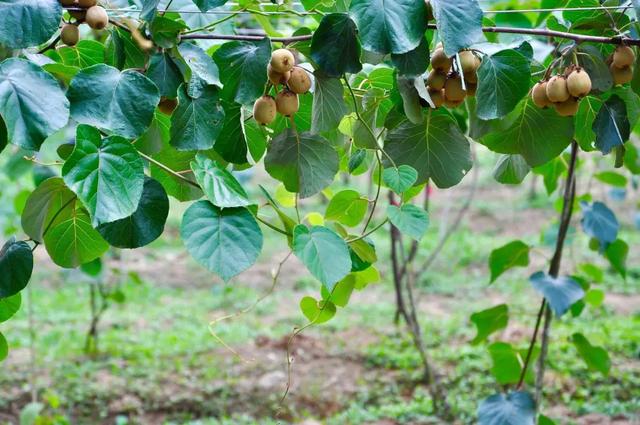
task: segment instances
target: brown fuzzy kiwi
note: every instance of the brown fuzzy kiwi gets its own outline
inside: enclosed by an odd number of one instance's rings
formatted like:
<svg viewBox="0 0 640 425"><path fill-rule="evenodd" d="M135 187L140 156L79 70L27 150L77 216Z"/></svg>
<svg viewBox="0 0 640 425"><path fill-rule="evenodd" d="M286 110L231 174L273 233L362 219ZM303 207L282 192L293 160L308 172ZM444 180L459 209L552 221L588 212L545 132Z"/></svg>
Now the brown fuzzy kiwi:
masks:
<svg viewBox="0 0 640 425"><path fill-rule="evenodd" d="M444 90L429 90L429 94L434 105L436 109L437 108L441 107L445 102Z"/></svg>
<svg viewBox="0 0 640 425"><path fill-rule="evenodd" d="M547 86L547 81L540 81L534 85L531 91L531 97L534 104L540 108L544 108L552 105L552 103L547 96L546 90Z"/></svg>
<svg viewBox="0 0 640 425"><path fill-rule="evenodd" d="M591 91L592 85L591 80L588 74L584 69L580 67L576 67L567 77L567 88L571 96L576 97L582 97L587 95Z"/></svg>
<svg viewBox="0 0 640 425"><path fill-rule="evenodd" d="M477 90L477 85L478 84L469 82L467 83L466 84L466 89L467 87L466 93L468 97L475 97Z"/></svg>
<svg viewBox="0 0 640 425"><path fill-rule="evenodd" d="M427 84L431 90L439 90L443 89L447 78L446 74L440 72L434 69L429 74L427 80Z"/></svg>
<svg viewBox="0 0 640 425"><path fill-rule="evenodd" d="M69 10L68 13L69 13L71 17L75 18L77 20L84 20L86 16L86 10ZM79 5L77 1L74 1L72 5L69 6L78 7L79 9Z"/></svg>
<svg viewBox="0 0 640 425"><path fill-rule="evenodd" d="M264 95L255 101L253 109L253 117L259 124L263 125L267 125L274 121L276 116L277 106L274 98L268 95Z"/></svg>
<svg viewBox="0 0 640 425"><path fill-rule="evenodd" d="M162 97L160 102L158 106L159 111L167 115L171 115L176 108L177 106L177 100L172 98Z"/></svg>
<svg viewBox="0 0 640 425"><path fill-rule="evenodd" d="M290 71L291 75L287 83L290 90L297 94L302 94L306 93L310 90L311 86L311 80L306 70L300 67L295 67Z"/></svg>
<svg viewBox="0 0 640 425"><path fill-rule="evenodd" d="M610 67L610 71L613 79L614 84L618 85L625 84L629 83L633 78L633 67L629 66L623 68L619 68L612 64Z"/></svg>
<svg viewBox="0 0 640 425"><path fill-rule="evenodd" d="M93 6L97 5L97 0L78 0L78 5L83 8L89 8Z"/></svg>
<svg viewBox="0 0 640 425"><path fill-rule="evenodd" d="M462 87L462 81L459 75L452 73L447 78L444 89L445 91L445 98L449 101L455 102L464 100L466 93Z"/></svg>
<svg viewBox="0 0 640 425"><path fill-rule="evenodd" d="M274 71L281 73L285 73L291 70L295 64L295 59L293 55L289 50L285 49L276 49L272 54L270 63Z"/></svg>
<svg viewBox="0 0 640 425"><path fill-rule="evenodd" d="M462 104L464 100L451 100L446 98L446 90L445 92L445 98L444 105L448 108L456 108Z"/></svg>
<svg viewBox="0 0 640 425"><path fill-rule="evenodd" d="M579 98L571 97L563 102L554 103L554 107L557 113L561 116L573 116L577 113L579 106Z"/></svg>
<svg viewBox="0 0 640 425"><path fill-rule="evenodd" d="M79 30L77 25L65 23L62 27L60 35L60 39L65 45L70 46L75 46L78 42L80 37L79 34Z"/></svg>
<svg viewBox="0 0 640 425"><path fill-rule="evenodd" d="M109 18L107 13L105 9L100 6L94 6L87 9L85 19L87 24L93 29L97 30L101 30L105 28L109 22Z"/></svg>
<svg viewBox="0 0 640 425"><path fill-rule="evenodd" d="M281 84L285 84L289 79L291 75L291 71L287 71L286 73L280 73L274 70L270 63L267 67L267 74L270 81L275 87Z"/></svg>
<svg viewBox="0 0 640 425"><path fill-rule="evenodd" d="M557 75L550 78L546 86L546 93L549 100L554 103L566 101L570 96L569 91L568 93L566 78L561 75Z"/></svg>
<svg viewBox="0 0 640 425"><path fill-rule="evenodd" d="M446 73L450 70L452 63L451 59L447 57L444 52L443 48L437 48L433 53L431 57L431 65L434 70L438 70L442 73Z"/></svg>
<svg viewBox="0 0 640 425"><path fill-rule="evenodd" d="M277 111L281 114L287 116L291 116L297 112L299 108L299 102L298 95L292 91L286 90L282 90L276 97L276 101Z"/></svg>
<svg viewBox="0 0 640 425"><path fill-rule="evenodd" d="M478 80L477 77L477 73L475 72L467 72L469 73L464 73L464 76L465 82L473 83L476 84Z"/></svg>
<svg viewBox="0 0 640 425"><path fill-rule="evenodd" d="M468 73L475 72L479 68L480 64L480 60L472 51L468 50L464 50L459 53L460 63L463 72Z"/></svg>
<svg viewBox="0 0 640 425"><path fill-rule="evenodd" d="M635 53L631 47L621 45L617 47L613 54L612 62L616 67L621 68L625 67L630 66L634 63L635 59Z"/></svg>

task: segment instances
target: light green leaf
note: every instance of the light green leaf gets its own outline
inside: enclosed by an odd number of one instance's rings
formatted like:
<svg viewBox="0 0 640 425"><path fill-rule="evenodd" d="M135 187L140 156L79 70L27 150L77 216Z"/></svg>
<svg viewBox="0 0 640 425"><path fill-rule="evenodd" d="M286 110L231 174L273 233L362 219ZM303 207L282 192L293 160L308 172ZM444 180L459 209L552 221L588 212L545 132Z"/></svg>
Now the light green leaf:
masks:
<svg viewBox="0 0 640 425"><path fill-rule="evenodd" d="M314 297L306 296L300 300L300 309L309 322L316 324L325 323L335 316L337 310L335 305L333 302L324 300L316 300Z"/></svg>
<svg viewBox="0 0 640 425"><path fill-rule="evenodd" d="M408 165L400 165L398 168L392 167L384 169L382 176L383 182L392 190L397 194L401 194L406 191L414 185L417 179L418 175L417 171L412 167Z"/></svg>
<svg viewBox="0 0 640 425"><path fill-rule="evenodd" d="M598 371L605 375L608 375L611 367L611 362L607 351L602 347L592 345L582 333L573 333L572 340L579 354L585 362L590 370Z"/></svg>
<svg viewBox="0 0 640 425"><path fill-rule="evenodd" d="M0 28L0 44L13 49L17 49L35 46L45 42L51 38L58 29L63 14L63 10L58 0L0 0L0 16L2 16L2 24Z"/></svg>
<svg viewBox="0 0 640 425"><path fill-rule="evenodd" d="M21 295L19 292L9 297L4 297L0 298L0 323L8 320L15 315L16 312L20 309L21 303Z"/></svg>
<svg viewBox="0 0 640 425"><path fill-rule="evenodd" d="M529 265L529 260L530 246L519 240L516 240L508 243L505 245L492 251L489 258L489 266L491 273L491 277L490 282L492 283L501 275L508 270L515 267L525 267Z"/></svg>
<svg viewBox="0 0 640 425"><path fill-rule="evenodd" d="M55 54L59 55L64 65L81 68L85 68L105 62L105 48L103 44L95 40L85 39L79 41L76 46L72 47L63 46L55 50Z"/></svg>
<svg viewBox="0 0 640 425"><path fill-rule="evenodd" d="M9 349L7 341L3 334L0 331L0 362L6 359L8 355L8 351Z"/></svg>
<svg viewBox="0 0 640 425"><path fill-rule="evenodd" d="M50 225L55 215L74 199L76 196L65 184L62 178L54 177L48 179L42 183L32 192L27 200L21 216L21 222L24 232L35 241L42 242L44 232Z"/></svg>
<svg viewBox="0 0 640 425"><path fill-rule="evenodd" d="M191 164L191 168L198 183L203 189L204 193L213 205L223 208L248 206L250 204L247 193L231 172L225 169L223 166L199 153Z"/></svg>
<svg viewBox="0 0 640 425"><path fill-rule="evenodd" d="M180 201L189 201L197 199L203 196L203 192L200 189L190 168L190 163L195 159L195 152L181 151L177 151L173 147L166 145L163 150L151 157L173 171L181 174L183 178L179 178L168 172L162 168L152 163L150 165L150 170L151 176L162 184L168 194Z"/></svg>
<svg viewBox="0 0 640 425"><path fill-rule="evenodd" d="M366 214L369 203L367 199L354 190L344 190L339 192L331 198L324 217L328 220L332 220L337 221L344 225L352 227L359 224Z"/></svg>
<svg viewBox="0 0 640 425"><path fill-rule="evenodd" d="M506 328L509 320L509 310L507 304L500 304L500 305L478 312L472 314L470 318L471 322L477 327L477 333L475 337L470 343L474 345L486 340L492 333Z"/></svg>
<svg viewBox="0 0 640 425"><path fill-rule="evenodd" d="M387 210L387 214L391 223L399 229L403 233L418 241L422 239L429 225L429 219L426 211L412 204L405 204L399 207L394 205L390 205Z"/></svg>
<svg viewBox="0 0 640 425"><path fill-rule="evenodd" d="M629 247L627 243L621 239L618 239L608 245L605 251L605 255L614 269L624 278L626 278L627 269L626 268L626 263L629 251Z"/></svg>
<svg viewBox="0 0 640 425"><path fill-rule="evenodd" d="M213 147L223 127L225 116L225 112L220 101L218 89L214 86L209 86L203 89L200 97L192 98L188 95L186 86L182 85L178 91L178 105L171 118L171 145L179 150L206 150Z"/></svg>
<svg viewBox="0 0 640 425"><path fill-rule="evenodd" d="M312 226L310 229L303 225L299 225L294 228L293 248L294 254L298 257L311 273L316 278L331 291L336 283L346 276L351 271L351 261L347 245L344 240L331 230L325 227L319 226Z"/></svg>

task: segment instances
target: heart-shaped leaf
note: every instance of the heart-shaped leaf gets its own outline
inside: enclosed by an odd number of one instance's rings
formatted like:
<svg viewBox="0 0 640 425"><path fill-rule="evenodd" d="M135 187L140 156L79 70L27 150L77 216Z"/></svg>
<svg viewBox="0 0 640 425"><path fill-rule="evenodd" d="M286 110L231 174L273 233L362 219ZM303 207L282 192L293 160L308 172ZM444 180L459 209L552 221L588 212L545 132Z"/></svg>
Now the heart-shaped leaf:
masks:
<svg viewBox="0 0 640 425"><path fill-rule="evenodd" d="M311 58L315 61L326 76L330 77L339 78L348 73L357 74L362 68L360 61L361 49L360 42L357 35L358 30L354 22L347 14L339 13L334 13L323 16L319 26L314 33L311 43Z"/></svg>
<svg viewBox="0 0 640 425"><path fill-rule="evenodd" d="M328 204L325 216L326 220L334 220L339 222L344 225L353 227L359 224L366 214L369 203L367 199L354 190L343 190L334 195Z"/></svg>
<svg viewBox="0 0 640 425"><path fill-rule="evenodd" d="M33 266L33 256L31 248L25 241L16 241L14 236L5 243L0 251L0 298L10 297L16 294L26 287L32 274Z"/></svg>
<svg viewBox="0 0 640 425"><path fill-rule="evenodd" d="M602 347L592 345L584 335L580 333L576 333L572 335L572 340L579 354L583 359L589 368L591 370L598 371L605 375L608 375L611 367L611 361L606 350Z"/></svg>
<svg viewBox="0 0 640 425"><path fill-rule="evenodd" d="M198 98L193 98L188 95L186 86L182 85L178 91L178 105L171 118L171 145L179 150L204 150L211 149L214 145L218 136L223 129L225 112L220 101L218 89L214 86L209 86L203 89Z"/></svg>
<svg viewBox="0 0 640 425"><path fill-rule="evenodd" d="M401 194L406 191L414 185L417 179L418 175L417 171L412 167L408 165L401 165L398 167L392 167L384 169L382 177L385 184L397 194Z"/></svg>
<svg viewBox="0 0 640 425"><path fill-rule="evenodd" d="M627 112L627 107L624 101L619 96L614 94L601 106L593 122L592 129L595 134L595 147L604 154L608 154L611 150L617 146L621 146L630 138L630 124Z"/></svg>
<svg viewBox="0 0 640 425"><path fill-rule="evenodd" d="M403 233L418 241L422 239L429 225L429 219L426 211L412 204L405 204L399 207L394 205L390 205L387 210L387 214L391 223L399 229Z"/></svg>
<svg viewBox="0 0 640 425"><path fill-rule="evenodd" d="M231 173L215 161L208 158L202 154L197 154L195 160L191 164L191 168L198 183L202 187L205 194L211 203L216 206L223 208L248 206L250 204L247 193L242 186Z"/></svg>
<svg viewBox="0 0 640 425"><path fill-rule="evenodd" d="M544 296L550 306L557 316L561 316L576 302L584 297L584 291L579 283L567 276L554 277L544 272L537 272L530 277L530 281L535 289Z"/></svg>
<svg viewBox="0 0 640 425"><path fill-rule="evenodd" d="M334 285L348 274L351 269L351 261L347 245L343 239L330 229L322 226L312 226L310 229L303 225L299 225L294 228L293 247L294 254L298 257L311 273L315 277L331 291Z"/></svg>
<svg viewBox="0 0 640 425"><path fill-rule="evenodd" d="M477 1L475 0L435 0L431 3L434 8L434 15L440 35L442 39L446 55L451 57L461 50L470 46L482 38L482 25L483 13Z"/></svg>
<svg viewBox="0 0 640 425"><path fill-rule="evenodd" d="M492 251L489 258L489 266L491 273L491 278L490 282L493 283L501 274L514 267L525 267L529 265L529 258L530 246L521 241L516 240Z"/></svg>
<svg viewBox="0 0 640 425"><path fill-rule="evenodd" d="M56 177L48 179L42 183L32 192L27 200L21 216L22 227L26 234L34 240L39 242L43 242L43 234L50 225L56 215L77 197L65 184L62 178Z"/></svg>
<svg viewBox="0 0 640 425"><path fill-rule="evenodd" d="M6 321L12 317L20 309L21 303L21 295L19 292L9 297L4 297L0 298L0 323Z"/></svg>
<svg viewBox="0 0 640 425"><path fill-rule="evenodd" d="M580 203L583 214L581 222L584 232L591 237L596 238L600 242L601 246L605 247L610 243L614 242L617 238L619 227L619 223L615 215L604 203L598 201L591 203L583 202Z"/></svg>
<svg viewBox="0 0 640 425"><path fill-rule="evenodd" d="M58 0L0 0L0 16L2 16L2 24L0 28L0 44L4 45L11 49L17 49L36 46L49 40L58 29L63 14L63 10Z"/></svg>
<svg viewBox="0 0 640 425"><path fill-rule="evenodd" d="M528 392L518 391L505 394L495 394L482 401L478 409L478 421L479 425L535 425L535 403L532 396Z"/></svg>
<svg viewBox="0 0 640 425"><path fill-rule="evenodd" d="M321 300L319 301L314 298L309 296L304 296L300 302L300 309L305 316L311 323L318 324L325 323L335 316L337 310L335 304L330 301Z"/></svg>
<svg viewBox="0 0 640 425"><path fill-rule="evenodd" d="M476 337L470 342L474 345L486 340L492 333L507 328L509 317L509 310L507 304L500 304L500 305L472 314L470 318L471 322L476 326L477 330Z"/></svg>

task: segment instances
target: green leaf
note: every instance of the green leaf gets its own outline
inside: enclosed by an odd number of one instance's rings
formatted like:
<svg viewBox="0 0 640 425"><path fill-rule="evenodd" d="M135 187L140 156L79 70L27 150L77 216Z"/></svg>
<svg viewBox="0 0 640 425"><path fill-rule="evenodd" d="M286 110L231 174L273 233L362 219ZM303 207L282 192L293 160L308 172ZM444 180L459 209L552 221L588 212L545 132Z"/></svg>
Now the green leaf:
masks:
<svg viewBox="0 0 640 425"><path fill-rule="evenodd" d="M140 15L140 19L147 21L150 21L155 16L160 0L142 0L142 9Z"/></svg>
<svg viewBox="0 0 640 425"><path fill-rule="evenodd" d="M137 151L129 141L117 136L111 136L103 139L97 129L89 126L82 125L77 127L76 142L73 153L66 161L62 169L62 175L65 183L76 194L91 213L93 224L97 226L102 223L108 223L128 217L136 211L142 194L144 182L144 168L142 160Z"/></svg>
<svg viewBox="0 0 640 425"><path fill-rule="evenodd" d="M331 198L324 217L328 220L333 220L350 227L358 225L364 217L367 211L369 203L367 199L354 190L344 190L339 192Z"/></svg>
<svg viewBox="0 0 640 425"><path fill-rule="evenodd" d="M102 236L111 246L128 249L138 248L149 244L155 240L163 233L169 210L169 202L167 194L160 183L150 178L145 178L142 195L139 202L137 210L130 216L110 223L101 224L97 229Z"/></svg>
<svg viewBox="0 0 640 425"><path fill-rule="evenodd" d="M85 68L105 62L105 48L103 44L95 40L85 39L78 42L76 46L72 47L62 47L55 50L55 53L60 56L64 65L81 68Z"/></svg>
<svg viewBox="0 0 640 425"><path fill-rule="evenodd" d="M403 193L413 186L417 180L418 174L414 168L408 165L400 165L398 168L392 167L384 169L382 176L383 182L392 190L399 195Z"/></svg>
<svg viewBox="0 0 640 425"><path fill-rule="evenodd" d="M405 121L387 133L385 145L385 150L397 165L409 165L418 171L417 183L422 183L430 179L440 188L447 188L455 185L461 181L466 172L470 170L472 163L469 142L458 126L457 121L445 111L431 111L426 114L423 123L415 124Z"/></svg>
<svg viewBox="0 0 640 425"><path fill-rule="evenodd" d="M5 149L8 143L8 139L7 128L1 115L0 117L0 153Z"/></svg>
<svg viewBox="0 0 640 425"><path fill-rule="evenodd" d="M203 89L200 97L192 98L188 95L186 86L182 85L178 91L178 105L171 118L171 145L179 150L206 150L213 147L223 127L225 116L225 112L220 101L218 89L214 86L209 86Z"/></svg>
<svg viewBox="0 0 640 425"><path fill-rule="evenodd" d="M112 131L116 134L124 137L133 138L140 136L149 126L153 118L153 113L160 99L158 90L154 83L146 77L136 71L128 70L121 72L117 69L103 64L99 64L82 70L74 77L69 88L67 95L71 103L71 115L76 121Z"/></svg>
<svg viewBox="0 0 640 425"><path fill-rule="evenodd" d="M532 168L546 163L563 152L573 139L574 131L573 117L561 117L551 108L541 109L535 106L527 96L512 113L505 118L509 125L505 130L492 132L482 138L481 142L493 151L506 154L521 154Z"/></svg>
<svg viewBox="0 0 640 425"><path fill-rule="evenodd" d="M323 300L327 300L339 307L346 307L355 288L356 277L354 273L351 273L342 280L336 284L332 292L328 291L325 286L320 287Z"/></svg>
<svg viewBox="0 0 640 425"><path fill-rule="evenodd" d="M580 284L570 277L565 276L555 277L543 272L535 272L529 279L534 288L543 295L557 316L563 315L569 308L574 303L583 298L584 292Z"/></svg>
<svg viewBox="0 0 640 425"><path fill-rule="evenodd" d="M490 282L492 283L501 275L506 271L514 267L525 267L529 265L529 260L530 246L521 241L516 240L492 251L489 258L489 266L491 273L491 277Z"/></svg>
<svg viewBox="0 0 640 425"><path fill-rule="evenodd" d="M10 297L18 293L25 288L29 281L33 270L33 254L30 246L25 241L16 241L14 236L5 243L0 251L0 298Z"/></svg>
<svg viewBox="0 0 640 425"><path fill-rule="evenodd" d="M198 201L190 206L185 213L182 220L181 235L187 249L194 259L210 271L217 274L227 281L248 268L254 264L262 249L263 241L262 233L253 215L245 208L229 208L221 209L206 201Z"/></svg>
<svg viewBox="0 0 640 425"><path fill-rule="evenodd" d="M210 10L223 5L228 1L226 0L193 0L193 1L200 10L202 12L207 12Z"/></svg>
<svg viewBox="0 0 640 425"><path fill-rule="evenodd" d="M207 198L212 204L221 208L237 207L241 207L250 205L247 193L230 171L226 170L223 166L199 153L191 164L191 168L198 183L202 188Z"/></svg>
<svg viewBox="0 0 640 425"><path fill-rule="evenodd" d="M165 49L170 49L177 45L179 41L179 35L183 30L189 28L184 23L159 15L154 18L149 27L151 33L151 37L155 44Z"/></svg>
<svg viewBox="0 0 640 425"><path fill-rule="evenodd" d="M352 19L347 14L339 13L334 13L323 16L319 26L314 33L311 43L311 58L315 61L326 76L330 77L339 78L347 73L356 74L363 68L360 62L361 49L360 42L357 36L358 29Z"/></svg>
<svg viewBox="0 0 640 425"><path fill-rule="evenodd" d="M493 171L493 176L496 181L502 184L516 185L521 183L527 175L531 169L522 156L515 154L508 155L501 155Z"/></svg>
<svg viewBox="0 0 640 425"><path fill-rule="evenodd" d="M2 26L0 26L0 44L12 49L18 49L35 46L45 42L51 38L58 29L63 14L63 10L58 0L0 0L0 16L2 16Z"/></svg>
<svg viewBox="0 0 640 425"><path fill-rule="evenodd" d="M593 177L602 182L609 185L620 188L625 188L628 183L627 177L622 174L612 171L604 171L593 174Z"/></svg>
<svg viewBox="0 0 640 425"><path fill-rule="evenodd" d="M607 351L602 347L592 345L582 333L574 333L571 339L575 346L579 354L585 362L590 370L601 372L604 375L608 375L611 367L611 362Z"/></svg>
<svg viewBox="0 0 640 425"><path fill-rule="evenodd" d="M348 110L343 95L344 90L340 80L335 78L326 78L317 72L315 74L315 89L313 99L311 132L316 133L325 132L335 130L339 125L342 119L348 112Z"/></svg>
<svg viewBox="0 0 640 425"><path fill-rule="evenodd" d="M189 95L195 97L199 97L202 89L208 85L214 85L223 87L219 77L219 71L217 65L213 60L206 52L196 45L191 43L181 42L178 47L178 51L188 66L191 72L189 79L188 90Z"/></svg>
<svg viewBox="0 0 640 425"><path fill-rule="evenodd" d="M588 74L592 83L592 91L597 92L605 92L611 89L613 82L610 70L597 46L585 44L583 44L578 47L578 54L577 56L579 65L583 67Z"/></svg>
<svg viewBox="0 0 640 425"><path fill-rule="evenodd" d="M627 115L627 107L625 103L619 96L614 94L603 104L593 122L592 129L595 134L595 147L604 154L608 154L611 150L617 146L621 146L630 138L630 126L629 119Z"/></svg>
<svg viewBox="0 0 640 425"><path fill-rule="evenodd" d="M9 349L7 341L3 334L0 331L0 362L6 359L8 355L8 351Z"/></svg>
<svg viewBox="0 0 640 425"><path fill-rule="evenodd" d="M67 204L56 216L44 237L45 248L54 262L61 267L68 268L73 268L96 259L108 250L109 245L93 227L87 210L76 199Z"/></svg>
<svg viewBox="0 0 640 425"><path fill-rule="evenodd" d="M529 59L519 51L512 49L506 49L489 56L485 56L478 71L477 107L476 112L479 118L485 120L500 118L506 115L514 109L522 98L528 94L531 70Z"/></svg>
<svg viewBox="0 0 640 425"><path fill-rule="evenodd" d="M293 252L316 278L331 291L336 283L345 277L351 270L351 261L347 245L344 240L331 230L325 227L319 226L312 226L310 229L303 225L299 225L294 228L293 247Z"/></svg>
<svg viewBox="0 0 640 425"><path fill-rule="evenodd" d="M269 38L253 42L245 41L234 41L223 44L213 55L215 61L219 68L222 82L225 86L221 94L224 99L246 105L251 104L262 95L267 79L266 69L271 57L271 44Z"/></svg>
<svg viewBox="0 0 640 425"><path fill-rule="evenodd" d="M203 196L203 193L199 187L190 168L190 163L195 159L195 152L178 151L170 146L165 146L163 150L156 154L152 155L152 158L175 172L179 172L183 178L179 178L153 163L150 164L150 172L151 176L162 184L168 194L180 201L189 201L197 199Z"/></svg>
<svg viewBox="0 0 640 425"><path fill-rule="evenodd" d="M434 0L432 3L434 10L434 14L441 39L442 39L446 55L450 57L454 55L461 50L470 46L474 43L482 39L482 25L483 13L476 0Z"/></svg>
<svg viewBox="0 0 640 425"><path fill-rule="evenodd" d="M0 323L8 320L20 309L21 303L21 295L19 292L9 297L0 298Z"/></svg>
<svg viewBox="0 0 640 425"><path fill-rule="evenodd" d="M617 240L613 242L606 248L605 253L606 256L613 268L624 278L626 278L626 261L628 256L629 248L628 244L621 239L617 239Z"/></svg>
<svg viewBox="0 0 640 425"><path fill-rule="evenodd" d="M337 310L336 306L333 302L324 300L316 300L314 297L306 296L300 300L300 309L310 323L318 324L325 323L335 316Z"/></svg>
<svg viewBox="0 0 640 425"><path fill-rule="evenodd" d="M541 414L540 414L538 418L538 425L556 425L556 422L555 422L546 416Z"/></svg>
<svg viewBox="0 0 640 425"><path fill-rule="evenodd" d="M69 117L69 102L55 79L36 65L23 59L11 58L0 63L0 115L4 121L9 142L28 150L39 150L40 146L47 137L67 124ZM33 93L37 87L37 96Z"/></svg>
<svg viewBox="0 0 640 425"><path fill-rule="evenodd" d="M523 359L520 353L510 344L502 342L496 342L488 346L488 350L492 361L491 373L499 384L504 385L513 384L518 382L522 371L522 365ZM532 355L532 361L535 360ZM530 368L528 372L532 372Z"/></svg>
<svg viewBox="0 0 640 425"><path fill-rule="evenodd" d="M405 204L399 207L394 205L389 205L387 212L390 222L403 233L418 241L420 241L424 235L429 225L429 218L425 210L412 204Z"/></svg>
<svg viewBox="0 0 640 425"><path fill-rule="evenodd" d="M164 52L165 53L158 53L151 56L148 71L147 69L146 75L158 88L161 96L172 98L177 96L178 89L183 82L182 74L173 59L168 53Z"/></svg>
<svg viewBox="0 0 640 425"><path fill-rule="evenodd" d="M339 164L338 154L328 141L321 136L308 133L299 134L293 129L286 129L271 141L264 161L266 171L274 178L284 183L286 189L293 193L298 192L302 198L309 197L319 192L333 182L334 177L338 170Z"/></svg>
<svg viewBox="0 0 640 425"><path fill-rule="evenodd" d="M602 202L598 202L589 203L582 201L580 205L583 213L583 217L581 221L582 227L584 232L591 237L598 239L602 247L606 246L617 239L618 232L620 225L614 213Z"/></svg>
<svg viewBox="0 0 640 425"><path fill-rule="evenodd" d="M350 14L356 23L363 46L367 51L383 54L393 53L400 54L408 52L416 48L423 38L427 23L427 12L425 2L421 0L395 0L391 2L383 0L352 0L350 6Z"/></svg>
<svg viewBox="0 0 640 425"><path fill-rule="evenodd" d="M429 44L427 39L424 36L423 38L416 48L408 52L401 54L392 54L391 59L393 64L397 69L399 75L406 76L420 76L426 71L430 62Z"/></svg>
<svg viewBox="0 0 640 425"><path fill-rule="evenodd" d="M534 399L528 392L518 391L505 394L496 394L489 397L482 401L478 409L478 425L534 425L536 413Z"/></svg>
<svg viewBox="0 0 640 425"><path fill-rule="evenodd" d="M575 121L575 137L581 148L586 151L591 151L595 150L594 143L596 139L596 135L592 128L595 118L602 106L603 102L598 98L594 96L586 96L580 101L578 110Z"/></svg>
<svg viewBox="0 0 640 425"><path fill-rule="evenodd" d="M21 216L21 222L24 232L35 241L42 242L45 230L50 226L55 216L71 202L77 197L65 184L62 178L55 177L46 180L42 183L32 192L27 200Z"/></svg>
<svg viewBox="0 0 640 425"><path fill-rule="evenodd" d="M509 310L507 304L500 304L500 305L472 314L470 318L471 322L477 327L477 333L471 344L475 345L486 340L492 333L506 328L509 320Z"/></svg>

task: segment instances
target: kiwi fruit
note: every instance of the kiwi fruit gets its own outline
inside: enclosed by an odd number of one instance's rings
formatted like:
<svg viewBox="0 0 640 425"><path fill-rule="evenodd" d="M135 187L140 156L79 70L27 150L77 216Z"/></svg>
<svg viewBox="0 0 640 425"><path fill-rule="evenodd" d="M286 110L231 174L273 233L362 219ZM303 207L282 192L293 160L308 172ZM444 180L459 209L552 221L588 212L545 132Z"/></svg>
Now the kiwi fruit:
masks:
<svg viewBox="0 0 640 425"><path fill-rule="evenodd" d="M159 111L167 115L171 115L176 108L177 106L177 100L172 98L162 97L158 106Z"/></svg>
<svg viewBox="0 0 640 425"><path fill-rule="evenodd" d="M290 72L290 77L287 83L288 86L291 91L297 94L302 94L306 93L310 90L311 86L311 80L306 70L300 67L294 67Z"/></svg>
<svg viewBox="0 0 640 425"><path fill-rule="evenodd" d="M84 20L86 16L86 10L69 10L68 12L70 16L76 19L77 20ZM70 6L76 7L79 8L79 5L77 1L74 1Z"/></svg>
<svg viewBox="0 0 640 425"><path fill-rule="evenodd" d="M276 112L277 108L276 103L273 97L268 95L264 95L255 101L253 109L253 117L259 124L264 125L271 124L269 123L273 122L276 116Z"/></svg>
<svg viewBox="0 0 640 425"><path fill-rule="evenodd" d="M466 84L466 92L467 96L471 97L475 97L477 90L477 85L478 84L469 82L467 83Z"/></svg>
<svg viewBox="0 0 640 425"><path fill-rule="evenodd" d="M87 24L94 30L101 30L105 28L109 22L109 18L107 13L103 7L99 6L93 6L86 10L86 15L85 19Z"/></svg>
<svg viewBox="0 0 640 425"><path fill-rule="evenodd" d="M281 73L285 73L291 70L295 64L295 59L293 55L289 50L285 49L276 49L272 54L270 63L274 71Z"/></svg>
<svg viewBox="0 0 640 425"><path fill-rule="evenodd" d="M464 100L466 94L462 87L462 80L458 74L450 74L447 78L444 89L445 91L445 96L446 100L455 102Z"/></svg>
<svg viewBox="0 0 640 425"><path fill-rule="evenodd" d="M445 98L443 90L433 90L429 89L429 94L434 105L436 109L437 108L441 107L445 102Z"/></svg>
<svg viewBox="0 0 640 425"><path fill-rule="evenodd" d="M633 67L629 66L621 68L617 67L613 64L610 67L610 71L613 78L613 82L617 85L629 83L633 78Z"/></svg>
<svg viewBox="0 0 640 425"><path fill-rule="evenodd" d="M70 46L74 46L78 43L79 39L79 31L78 26L73 24L65 23L62 27L60 35L60 39L65 45Z"/></svg>
<svg viewBox="0 0 640 425"><path fill-rule="evenodd" d="M571 96L576 97L582 97L587 95L591 91L592 85L591 80L588 74L584 69L580 67L576 67L567 77L567 89Z"/></svg>
<svg viewBox="0 0 640 425"><path fill-rule="evenodd" d="M299 108L299 100L297 94L289 90L282 90L276 97L276 101L277 111L281 114L287 116L291 116L297 112Z"/></svg>
<svg viewBox="0 0 640 425"><path fill-rule="evenodd" d="M441 72L442 73L447 73L451 67L452 62L450 58L448 58L444 52L443 48L437 48L433 53L431 59L431 64L433 69Z"/></svg>
<svg viewBox="0 0 640 425"><path fill-rule="evenodd" d="M480 60L472 51L468 50L464 50L459 53L460 65L464 73L470 73L475 72L479 68L480 64Z"/></svg>
<svg viewBox="0 0 640 425"><path fill-rule="evenodd" d="M531 94L532 100L534 104L540 108L544 108L550 106L552 103L547 96L547 81L541 81L536 83L532 89Z"/></svg>
<svg viewBox="0 0 640 425"><path fill-rule="evenodd" d="M635 54L632 48L627 46L620 45L616 49L613 54L612 61L613 65L619 68L623 68L629 66L633 64L635 60Z"/></svg>
<svg viewBox="0 0 640 425"><path fill-rule="evenodd" d="M475 72L465 72L464 74L464 78L465 82L476 84L478 80L477 75L478 74L474 71Z"/></svg>
<svg viewBox="0 0 640 425"><path fill-rule="evenodd" d="M291 75L291 70L284 73L280 73L274 70L270 63L267 67L267 74L270 81L275 87L281 84L286 84L289 79Z"/></svg>
<svg viewBox="0 0 640 425"><path fill-rule="evenodd" d="M78 5L83 8L89 8L94 6L97 5L97 0L78 0Z"/></svg>
<svg viewBox="0 0 640 425"><path fill-rule="evenodd" d="M462 104L464 100L453 100L446 98L446 90L445 92L445 98L444 105L449 108L456 108Z"/></svg>
<svg viewBox="0 0 640 425"><path fill-rule="evenodd" d="M427 84L431 90L439 90L443 89L447 78L446 74L440 72L434 69L429 74L427 78Z"/></svg>
<svg viewBox="0 0 640 425"><path fill-rule="evenodd" d="M554 103L554 107L557 113L561 116L573 116L577 113L579 106L579 99L574 97L569 97L568 99L562 102Z"/></svg>
<svg viewBox="0 0 640 425"><path fill-rule="evenodd" d="M567 86L566 77L559 75L557 75L550 78L546 86L546 93L549 100L554 103L563 102L569 99L570 95Z"/></svg>

